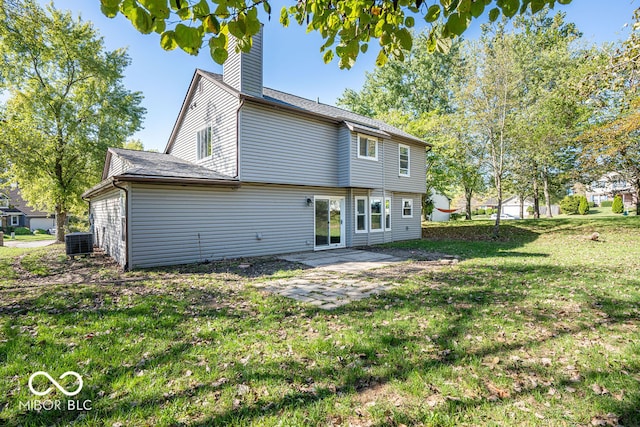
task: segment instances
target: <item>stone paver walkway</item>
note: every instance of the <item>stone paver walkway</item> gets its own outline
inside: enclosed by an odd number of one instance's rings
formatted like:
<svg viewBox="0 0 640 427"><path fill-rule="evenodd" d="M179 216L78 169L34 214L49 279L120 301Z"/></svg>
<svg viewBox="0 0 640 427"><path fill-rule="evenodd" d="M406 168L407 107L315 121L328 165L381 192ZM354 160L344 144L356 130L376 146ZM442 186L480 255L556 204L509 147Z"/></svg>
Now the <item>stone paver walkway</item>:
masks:
<svg viewBox="0 0 640 427"><path fill-rule="evenodd" d="M330 310L386 291L392 288L396 284L386 281L378 281L363 277L358 277L358 273L376 268L384 267L407 261L400 258L384 254L352 249L340 249L331 251L315 252L309 252L286 255L280 258L293 262L299 262L315 268L297 278L276 280L264 283L260 286L267 291L302 302L311 304L323 309Z"/></svg>

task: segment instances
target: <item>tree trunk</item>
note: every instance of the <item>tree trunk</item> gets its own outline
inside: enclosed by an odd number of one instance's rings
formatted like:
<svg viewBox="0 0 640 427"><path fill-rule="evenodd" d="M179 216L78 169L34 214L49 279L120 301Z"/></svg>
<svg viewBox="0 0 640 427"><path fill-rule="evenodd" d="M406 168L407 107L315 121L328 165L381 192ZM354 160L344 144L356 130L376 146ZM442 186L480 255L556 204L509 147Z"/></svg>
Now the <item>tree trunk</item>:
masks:
<svg viewBox="0 0 640 427"><path fill-rule="evenodd" d="M526 218L524 216L524 205L526 196L522 195L519 195L520 201L520 218L522 219Z"/></svg>
<svg viewBox="0 0 640 427"><path fill-rule="evenodd" d="M471 212L471 207L473 190L465 189L466 209L466 220L470 220L472 219Z"/></svg>
<svg viewBox="0 0 640 427"><path fill-rule="evenodd" d="M547 170L545 169L542 174L543 180L543 189L545 201L547 212L546 216L549 218L553 217L551 210L551 205L549 189L549 179Z"/></svg>
<svg viewBox="0 0 640 427"><path fill-rule="evenodd" d="M636 192L635 196L636 200L635 199L636 209L636 215L640 217L640 179L635 180L635 188Z"/></svg>
<svg viewBox="0 0 640 427"><path fill-rule="evenodd" d="M533 198L534 218L536 219L540 219L539 195L538 180L536 175L534 175L533 182Z"/></svg>
<svg viewBox="0 0 640 427"><path fill-rule="evenodd" d="M500 236L499 235L500 217L502 209L502 187L501 176L496 176L495 180L497 192L497 204L496 221L494 227L493 234L493 238L496 239Z"/></svg>
<svg viewBox="0 0 640 427"><path fill-rule="evenodd" d="M63 243L65 240L65 227L67 215L67 212L64 212L56 208L56 240Z"/></svg>

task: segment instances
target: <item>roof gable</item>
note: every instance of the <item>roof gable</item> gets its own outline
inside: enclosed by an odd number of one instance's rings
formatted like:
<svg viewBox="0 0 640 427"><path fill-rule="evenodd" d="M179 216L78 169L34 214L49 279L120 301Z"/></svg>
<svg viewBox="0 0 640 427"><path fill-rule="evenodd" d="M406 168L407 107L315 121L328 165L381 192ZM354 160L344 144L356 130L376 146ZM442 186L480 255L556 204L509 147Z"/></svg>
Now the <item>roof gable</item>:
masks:
<svg viewBox="0 0 640 427"><path fill-rule="evenodd" d="M263 88L263 97L256 97L241 93L223 81L223 75L197 69L193 77L164 152L168 154L174 143L178 132L188 110L191 100L201 78L203 78L240 99L274 106L309 115L336 123L344 123L351 129L358 126L361 130L373 129L379 137L385 134L396 136L402 139L429 146L430 144L402 130L383 121L360 115L344 109L304 98L266 87Z"/></svg>

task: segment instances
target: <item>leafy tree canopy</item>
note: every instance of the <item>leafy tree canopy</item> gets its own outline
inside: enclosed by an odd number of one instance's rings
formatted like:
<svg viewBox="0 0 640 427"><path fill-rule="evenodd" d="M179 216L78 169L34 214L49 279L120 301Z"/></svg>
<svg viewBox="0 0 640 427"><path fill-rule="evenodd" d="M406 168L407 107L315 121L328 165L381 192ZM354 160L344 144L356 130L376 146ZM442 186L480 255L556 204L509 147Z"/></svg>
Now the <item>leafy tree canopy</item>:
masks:
<svg viewBox="0 0 640 427"><path fill-rule="evenodd" d="M45 11L33 0L0 0L0 54L5 65L0 69L9 97L2 111L2 125L0 129L0 149L8 158L12 182L18 182L23 196L31 206L49 212L55 212L58 220L58 240L62 240L65 217L70 212L79 212L86 208L80 197L81 193L100 179L106 149L110 146L121 146L124 140L140 128L144 110L140 105L143 95L128 90L122 86L123 73L130 61L124 50L106 51L100 38L91 24L76 20L68 13L63 13L50 6Z"/></svg>
<svg viewBox="0 0 640 427"><path fill-rule="evenodd" d="M424 20L432 26L428 36L428 47L430 52L447 50L452 40L464 33L474 19L486 17L493 22L501 16L509 18L526 12L537 13L546 6L553 8L556 3L567 4L572 0L338 0L305 0L280 9L280 23L286 27L293 21L321 34L325 42L320 48L324 61L328 63L337 55L340 68L351 68L360 53L366 52L372 39L377 39L381 47L377 60L378 65L384 64L388 58L403 59L406 51L412 50L413 38L410 29L416 25L416 20ZM228 40L231 35L238 39L237 49L247 52L251 49L252 37L260 31L259 8L271 19L272 9L269 0L100 0L103 13L110 18L123 13L138 31L145 34L155 32L160 34L160 45L167 50L179 48L195 56L206 43L214 60L221 65L228 56Z"/></svg>

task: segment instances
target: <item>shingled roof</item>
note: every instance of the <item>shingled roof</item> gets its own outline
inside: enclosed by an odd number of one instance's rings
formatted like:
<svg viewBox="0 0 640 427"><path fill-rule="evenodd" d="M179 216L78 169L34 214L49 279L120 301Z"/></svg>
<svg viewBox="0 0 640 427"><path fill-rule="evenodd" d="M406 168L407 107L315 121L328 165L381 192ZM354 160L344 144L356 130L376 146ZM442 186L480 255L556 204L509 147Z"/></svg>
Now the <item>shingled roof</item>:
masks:
<svg viewBox="0 0 640 427"><path fill-rule="evenodd" d="M311 100L281 91L265 87L263 89L263 98L257 98L250 95L242 94L230 86L223 82L223 75L201 70L197 70L197 72L219 85L223 86L227 90L244 97L250 99L301 110L308 113L332 119L338 122L353 123L363 128L369 128L373 131L381 131L407 139L427 145L430 145L422 140L398 128L376 119L358 114L352 112L341 108Z"/></svg>
<svg viewBox="0 0 640 427"><path fill-rule="evenodd" d="M118 182L145 182L170 184L219 185L238 186L239 182L236 178L224 175L204 167L168 154L153 152L115 148L108 148L105 170L107 170L113 154L117 156L125 162L126 166L124 172L110 177L88 190L81 196L84 198L89 197L109 187Z"/></svg>

